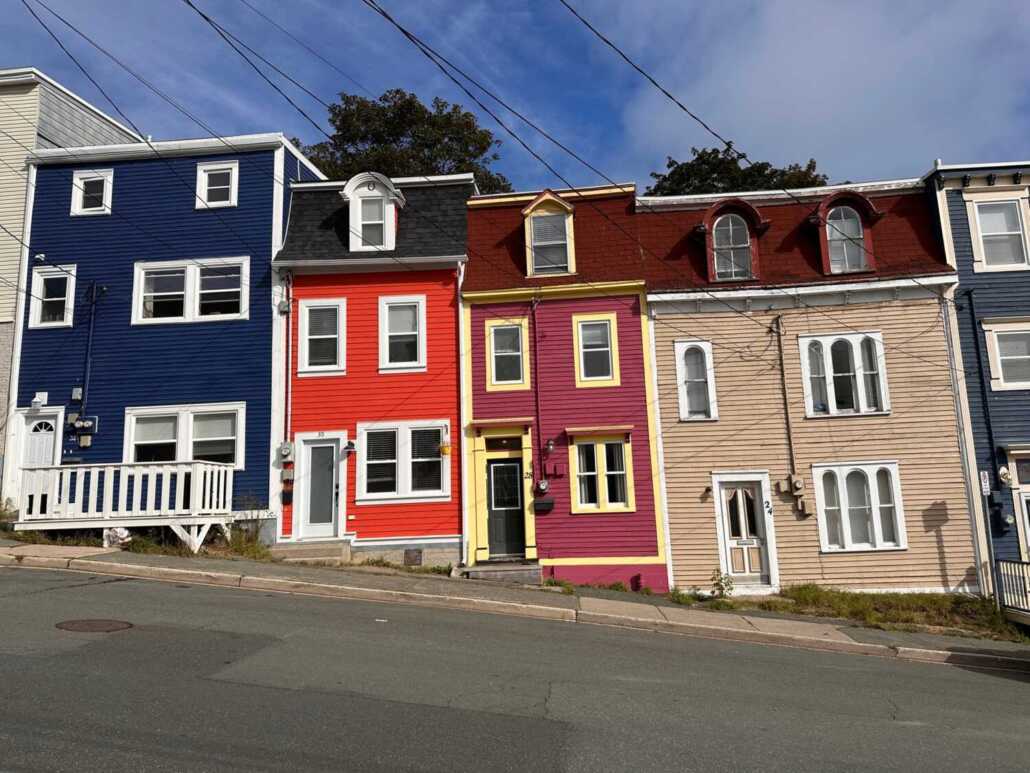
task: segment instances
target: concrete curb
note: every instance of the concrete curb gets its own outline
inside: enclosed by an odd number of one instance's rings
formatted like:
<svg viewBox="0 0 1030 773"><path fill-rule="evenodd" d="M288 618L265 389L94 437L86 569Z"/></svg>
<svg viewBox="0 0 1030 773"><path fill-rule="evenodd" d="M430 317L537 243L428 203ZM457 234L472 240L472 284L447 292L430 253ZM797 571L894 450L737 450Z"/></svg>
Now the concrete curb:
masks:
<svg viewBox="0 0 1030 773"><path fill-rule="evenodd" d="M495 600L339 585L220 572L213 572L79 559L0 555L0 566L66 570L143 579L326 597L455 609L557 621L630 628L704 638L783 646L836 653L873 656L917 662L999 669L1030 673L1030 658L1019 658L987 653L966 653L834 640L772 632L677 622L661 619L607 614L561 607L553 607Z"/></svg>

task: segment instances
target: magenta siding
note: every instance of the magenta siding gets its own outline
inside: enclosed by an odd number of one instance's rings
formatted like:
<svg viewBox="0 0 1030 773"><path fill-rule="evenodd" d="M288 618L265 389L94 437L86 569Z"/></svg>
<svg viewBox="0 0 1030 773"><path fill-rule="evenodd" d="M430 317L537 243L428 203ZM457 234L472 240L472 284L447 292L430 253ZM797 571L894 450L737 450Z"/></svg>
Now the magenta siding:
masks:
<svg viewBox="0 0 1030 773"><path fill-rule="evenodd" d="M485 321L493 318L530 317L530 358L532 381L540 396L540 419L534 427L534 468L541 470L540 443L553 438L556 450L543 460L547 465L558 463L565 473L551 479L550 495L556 504L550 513L536 515L536 540L540 558L656 556L658 548L651 467L644 361L639 299L636 295L601 298L542 300L536 308L537 329L533 330L533 317L529 303L513 303L473 305L471 314L473 413L475 419L535 416L534 391L486 392L486 354ZM636 512L628 514L571 514L567 427L633 424L631 435ZM572 317L574 313L616 313L621 377L619 387L576 389Z"/></svg>

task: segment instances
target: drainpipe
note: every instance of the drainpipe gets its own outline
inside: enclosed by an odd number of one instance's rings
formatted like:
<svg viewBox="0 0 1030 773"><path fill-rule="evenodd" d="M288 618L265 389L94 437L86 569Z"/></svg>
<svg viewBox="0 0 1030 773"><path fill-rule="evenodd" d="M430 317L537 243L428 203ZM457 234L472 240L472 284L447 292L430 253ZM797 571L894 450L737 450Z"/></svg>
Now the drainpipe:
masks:
<svg viewBox="0 0 1030 773"><path fill-rule="evenodd" d="M777 338L782 399L783 403L789 456L790 474L794 477L797 473L797 468L790 410L785 372L785 364L783 342L783 318L781 314L774 319L775 333Z"/></svg>
<svg viewBox="0 0 1030 773"><path fill-rule="evenodd" d="M80 404L80 414L84 419L87 414L88 395L92 368L92 352L95 322L95 311L98 298L98 288L95 280L90 287L90 314L84 367L82 397ZM99 288L102 293L107 288Z"/></svg>
<svg viewBox="0 0 1030 773"><path fill-rule="evenodd" d="M285 381L284 432L283 439L287 442L292 442L291 434L291 391L292 381L291 377L292 357L292 274L288 271L284 271L282 277L285 293L285 299L287 306L286 319L285 374Z"/></svg>
<svg viewBox="0 0 1030 773"><path fill-rule="evenodd" d="M535 411L534 415L536 427L538 457L542 466L545 444L542 436L539 381L540 375L538 361L537 319L536 311L540 301L538 296L531 301L530 310L531 315L532 337L533 369L532 382L534 395ZM538 478L534 469L534 478ZM534 480L534 489L536 485L536 480Z"/></svg>

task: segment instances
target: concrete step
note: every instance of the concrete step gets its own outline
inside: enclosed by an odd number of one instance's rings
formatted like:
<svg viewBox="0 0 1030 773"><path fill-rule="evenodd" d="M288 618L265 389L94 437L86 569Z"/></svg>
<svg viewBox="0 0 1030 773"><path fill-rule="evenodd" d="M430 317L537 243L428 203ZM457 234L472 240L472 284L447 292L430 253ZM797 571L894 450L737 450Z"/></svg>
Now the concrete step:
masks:
<svg viewBox="0 0 1030 773"><path fill-rule="evenodd" d="M472 579L494 581L508 583L516 583L532 585L540 585L542 580L542 572L539 564L524 562L505 562L503 563L495 563L477 564L471 567L465 567L458 570L463 576Z"/></svg>
<svg viewBox="0 0 1030 773"><path fill-rule="evenodd" d="M291 544L287 543L271 546L270 551L273 557L286 561L303 560L313 560L344 561L350 559L350 543L345 541L335 541L331 542L305 543Z"/></svg>

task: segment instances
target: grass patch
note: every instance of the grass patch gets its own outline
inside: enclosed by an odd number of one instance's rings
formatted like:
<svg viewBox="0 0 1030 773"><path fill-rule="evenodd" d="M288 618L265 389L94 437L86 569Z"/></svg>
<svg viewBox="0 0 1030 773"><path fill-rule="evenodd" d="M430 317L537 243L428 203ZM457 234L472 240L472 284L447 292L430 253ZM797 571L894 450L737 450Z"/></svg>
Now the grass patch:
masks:
<svg viewBox="0 0 1030 773"><path fill-rule="evenodd" d="M698 595L692 591L683 591L674 586L670 590L666 595L669 600L676 604L690 606L696 604L699 600Z"/></svg>
<svg viewBox="0 0 1030 773"><path fill-rule="evenodd" d="M257 522L245 523L241 522L233 525L230 530L230 537L226 545L229 552L240 557L253 560L267 561L273 559L269 548L259 540L259 526Z"/></svg>
<svg viewBox="0 0 1030 773"><path fill-rule="evenodd" d="M450 576L454 567L450 563L443 565L407 566L391 562L384 558L380 557L371 557L360 562L359 566L386 568L409 573L420 574L431 574L443 576Z"/></svg>
<svg viewBox="0 0 1030 773"><path fill-rule="evenodd" d="M147 554L168 555L182 557L193 557L193 553L172 531L161 527L130 529L132 538L129 542L123 545L122 549L128 552L140 554Z"/></svg>
<svg viewBox="0 0 1030 773"><path fill-rule="evenodd" d="M576 591L576 587L570 582L566 580L560 580L553 578L548 578L542 583L546 586L551 587L557 587L561 588L563 594L568 595L574 595Z"/></svg>
<svg viewBox="0 0 1030 773"><path fill-rule="evenodd" d="M27 544L70 546L102 547L103 543L98 530L50 531L5 531L2 538Z"/></svg>

